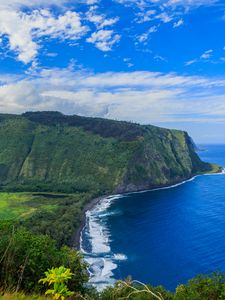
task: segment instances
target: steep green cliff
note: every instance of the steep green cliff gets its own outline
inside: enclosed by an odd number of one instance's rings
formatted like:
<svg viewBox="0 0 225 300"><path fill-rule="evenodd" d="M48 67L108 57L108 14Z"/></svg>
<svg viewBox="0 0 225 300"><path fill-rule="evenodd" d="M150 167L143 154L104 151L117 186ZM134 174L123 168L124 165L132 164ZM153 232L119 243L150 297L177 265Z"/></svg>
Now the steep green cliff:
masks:
<svg viewBox="0 0 225 300"><path fill-rule="evenodd" d="M121 122L97 118L90 118L75 116L66 116L57 112L38 112L34 113L26 113L20 116L0 114L0 185L2 190L27 191L58 191L68 193L94 191L99 194L134 191L172 184L181 181L199 173L210 171L211 165L200 160L195 151L192 141L186 132L165 129L152 126L143 126L127 122Z"/></svg>

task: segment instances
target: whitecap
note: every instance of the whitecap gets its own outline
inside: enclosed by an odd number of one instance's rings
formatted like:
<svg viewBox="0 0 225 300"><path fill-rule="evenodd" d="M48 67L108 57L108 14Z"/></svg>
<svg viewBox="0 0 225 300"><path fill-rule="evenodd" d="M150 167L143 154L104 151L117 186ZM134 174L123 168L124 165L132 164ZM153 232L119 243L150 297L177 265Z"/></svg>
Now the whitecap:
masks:
<svg viewBox="0 0 225 300"><path fill-rule="evenodd" d="M117 268L118 262L127 259L124 254L116 254L112 253L110 245L111 236L107 226L106 218L110 215L116 212L109 212L108 210L113 202L117 199L126 196L118 195L110 196L103 199L91 210L86 212L86 224L84 228L81 233L80 242L80 249L84 256L84 258L88 265L88 269L90 277L89 283L97 288L97 290L103 290L106 286L113 285L115 282L113 271Z"/></svg>
<svg viewBox="0 0 225 300"><path fill-rule="evenodd" d="M127 256L123 254L114 254L114 259L118 261L122 261L127 260Z"/></svg>
<svg viewBox="0 0 225 300"><path fill-rule="evenodd" d="M220 175L224 175L225 173L225 169L224 167L221 171L221 172L216 173L212 173L204 174L206 176L213 176L218 175L216 176Z"/></svg>

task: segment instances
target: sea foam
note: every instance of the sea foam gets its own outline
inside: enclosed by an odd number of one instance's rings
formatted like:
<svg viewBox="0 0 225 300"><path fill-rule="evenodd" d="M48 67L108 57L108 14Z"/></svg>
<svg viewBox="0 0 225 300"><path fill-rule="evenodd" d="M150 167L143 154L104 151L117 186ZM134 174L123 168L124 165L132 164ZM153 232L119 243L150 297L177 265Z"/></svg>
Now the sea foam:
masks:
<svg viewBox="0 0 225 300"><path fill-rule="evenodd" d="M84 258L88 265L88 269L90 277L89 283L97 288L97 290L102 290L107 286L115 283L113 271L118 267L118 262L128 259L125 255L120 253L117 254L112 252L110 245L111 238L109 230L107 226L107 217L116 213L108 211L110 207L115 200L125 196L119 195L114 196L110 196L102 199L93 209L86 212L86 224L84 228L81 233L80 244L80 249L84 256Z"/></svg>
<svg viewBox="0 0 225 300"><path fill-rule="evenodd" d="M106 286L113 285L115 282L113 271L117 268L119 262L127 259L126 255L119 253L113 253L111 249L110 244L111 239L110 232L107 226L107 217L120 213L121 212L109 211L110 207L115 200L119 198L125 197L130 194L141 193L145 193L150 191L143 191L139 192L128 193L123 195L117 195L111 196L104 198L92 209L86 212L86 224L81 233L80 242L80 249L84 256L84 258L88 265L88 269L90 277L89 283L97 288L99 291L105 288ZM151 191L166 189L170 189L184 184L193 180L200 175L198 175L189 179L176 184L170 186L153 189ZM216 175L225 175L225 168L220 173L212 174L204 174L209 176Z"/></svg>

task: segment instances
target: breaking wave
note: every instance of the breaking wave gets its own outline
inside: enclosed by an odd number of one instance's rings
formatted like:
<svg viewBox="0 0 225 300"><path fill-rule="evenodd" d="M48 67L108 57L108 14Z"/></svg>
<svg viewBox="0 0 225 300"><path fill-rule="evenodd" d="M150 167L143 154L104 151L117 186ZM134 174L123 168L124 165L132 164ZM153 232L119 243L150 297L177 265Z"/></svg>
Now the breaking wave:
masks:
<svg viewBox="0 0 225 300"><path fill-rule="evenodd" d="M84 228L81 233L80 244L80 249L84 256L85 261L89 264L88 270L90 275L89 283L97 288L97 290L103 290L106 286L114 284L115 281L113 271L118 267L118 263L123 260L126 260L127 258L124 254L118 253L113 253L110 246L110 242L111 238L109 230L107 226L107 217L111 215L120 212L110 212L109 209L111 205L115 200L125 196L120 195L110 196L103 199L92 209L86 212L86 224Z"/></svg>

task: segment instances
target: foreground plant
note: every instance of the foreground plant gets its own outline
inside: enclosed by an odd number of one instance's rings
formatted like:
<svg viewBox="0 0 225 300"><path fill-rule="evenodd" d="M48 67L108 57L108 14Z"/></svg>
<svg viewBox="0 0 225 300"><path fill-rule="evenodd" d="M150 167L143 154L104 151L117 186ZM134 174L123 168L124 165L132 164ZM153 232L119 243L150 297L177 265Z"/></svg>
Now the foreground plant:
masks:
<svg viewBox="0 0 225 300"><path fill-rule="evenodd" d="M117 284L117 290L120 291L124 289L124 288L127 289L127 288L131 291L124 297L120 297L121 300L124 299L130 299L132 296L140 294L145 294L150 295L154 298L160 300L165 300L159 292L154 292L145 284L136 280L130 281L132 280L127 280L129 281L119 281Z"/></svg>
<svg viewBox="0 0 225 300"><path fill-rule="evenodd" d="M53 299L59 299L63 300L70 296L74 294L74 292L69 291L69 290L66 284L67 284L68 280L72 279L73 274L69 268L65 268L64 266L60 266L59 268L53 268L48 270L45 274L46 277L39 280L39 282L44 284L48 284L48 286L52 286L53 284L53 289L49 289L44 293L47 295L53 295Z"/></svg>

